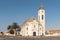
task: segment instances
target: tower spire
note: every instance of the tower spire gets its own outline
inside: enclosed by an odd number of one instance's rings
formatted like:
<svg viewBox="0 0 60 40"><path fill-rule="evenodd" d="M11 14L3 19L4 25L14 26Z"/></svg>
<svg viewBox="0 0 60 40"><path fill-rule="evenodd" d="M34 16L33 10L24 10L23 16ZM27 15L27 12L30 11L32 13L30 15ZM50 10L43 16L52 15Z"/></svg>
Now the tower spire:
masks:
<svg viewBox="0 0 60 40"><path fill-rule="evenodd" d="M42 2L42 0L40 0L40 8L38 9L44 9Z"/></svg>
<svg viewBox="0 0 60 40"><path fill-rule="evenodd" d="M42 0L40 0L40 7L38 11L38 20L42 28L42 35L45 35L45 12L44 8L42 4Z"/></svg>

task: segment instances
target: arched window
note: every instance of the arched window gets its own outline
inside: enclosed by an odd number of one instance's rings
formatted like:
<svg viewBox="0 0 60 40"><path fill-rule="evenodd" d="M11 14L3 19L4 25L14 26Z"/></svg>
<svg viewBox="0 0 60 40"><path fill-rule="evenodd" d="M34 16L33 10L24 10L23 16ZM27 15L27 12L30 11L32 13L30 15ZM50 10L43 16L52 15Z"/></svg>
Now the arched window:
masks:
<svg viewBox="0 0 60 40"><path fill-rule="evenodd" d="M43 14L42 16L42 21L43 19Z"/></svg>

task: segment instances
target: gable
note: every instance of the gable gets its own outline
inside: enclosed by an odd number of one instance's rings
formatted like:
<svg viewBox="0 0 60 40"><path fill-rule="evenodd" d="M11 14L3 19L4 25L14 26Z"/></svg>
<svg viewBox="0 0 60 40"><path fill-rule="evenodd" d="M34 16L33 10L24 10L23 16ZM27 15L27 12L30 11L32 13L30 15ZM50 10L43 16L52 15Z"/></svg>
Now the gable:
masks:
<svg viewBox="0 0 60 40"><path fill-rule="evenodd" d="M35 21L33 20L37 21L33 15L32 17L31 17L22 24L21 27L23 27L29 24L29 23Z"/></svg>

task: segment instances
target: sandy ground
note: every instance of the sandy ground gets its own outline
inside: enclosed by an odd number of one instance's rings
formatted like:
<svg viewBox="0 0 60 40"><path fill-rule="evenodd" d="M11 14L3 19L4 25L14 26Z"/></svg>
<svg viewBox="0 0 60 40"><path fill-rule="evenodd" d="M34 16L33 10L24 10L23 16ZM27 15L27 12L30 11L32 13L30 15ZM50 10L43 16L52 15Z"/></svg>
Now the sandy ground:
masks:
<svg viewBox="0 0 60 40"><path fill-rule="evenodd" d="M60 36L54 36L56 37L52 36L54 37L51 36L47 37L49 36L45 37L41 36L43 37L27 37L15 36L16 37L12 36L0 36L0 40L60 40Z"/></svg>

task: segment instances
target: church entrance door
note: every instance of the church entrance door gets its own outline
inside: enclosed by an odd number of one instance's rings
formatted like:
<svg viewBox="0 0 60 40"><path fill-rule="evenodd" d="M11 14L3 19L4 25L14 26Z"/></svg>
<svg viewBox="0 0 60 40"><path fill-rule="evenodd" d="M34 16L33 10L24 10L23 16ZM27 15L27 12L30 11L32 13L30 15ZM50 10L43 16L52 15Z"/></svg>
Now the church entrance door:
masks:
<svg viewBox="0 0 60 40"><path fill-rule="evenodd" d="M36 36L36 32L33 32L33 36Z"/></svg>

